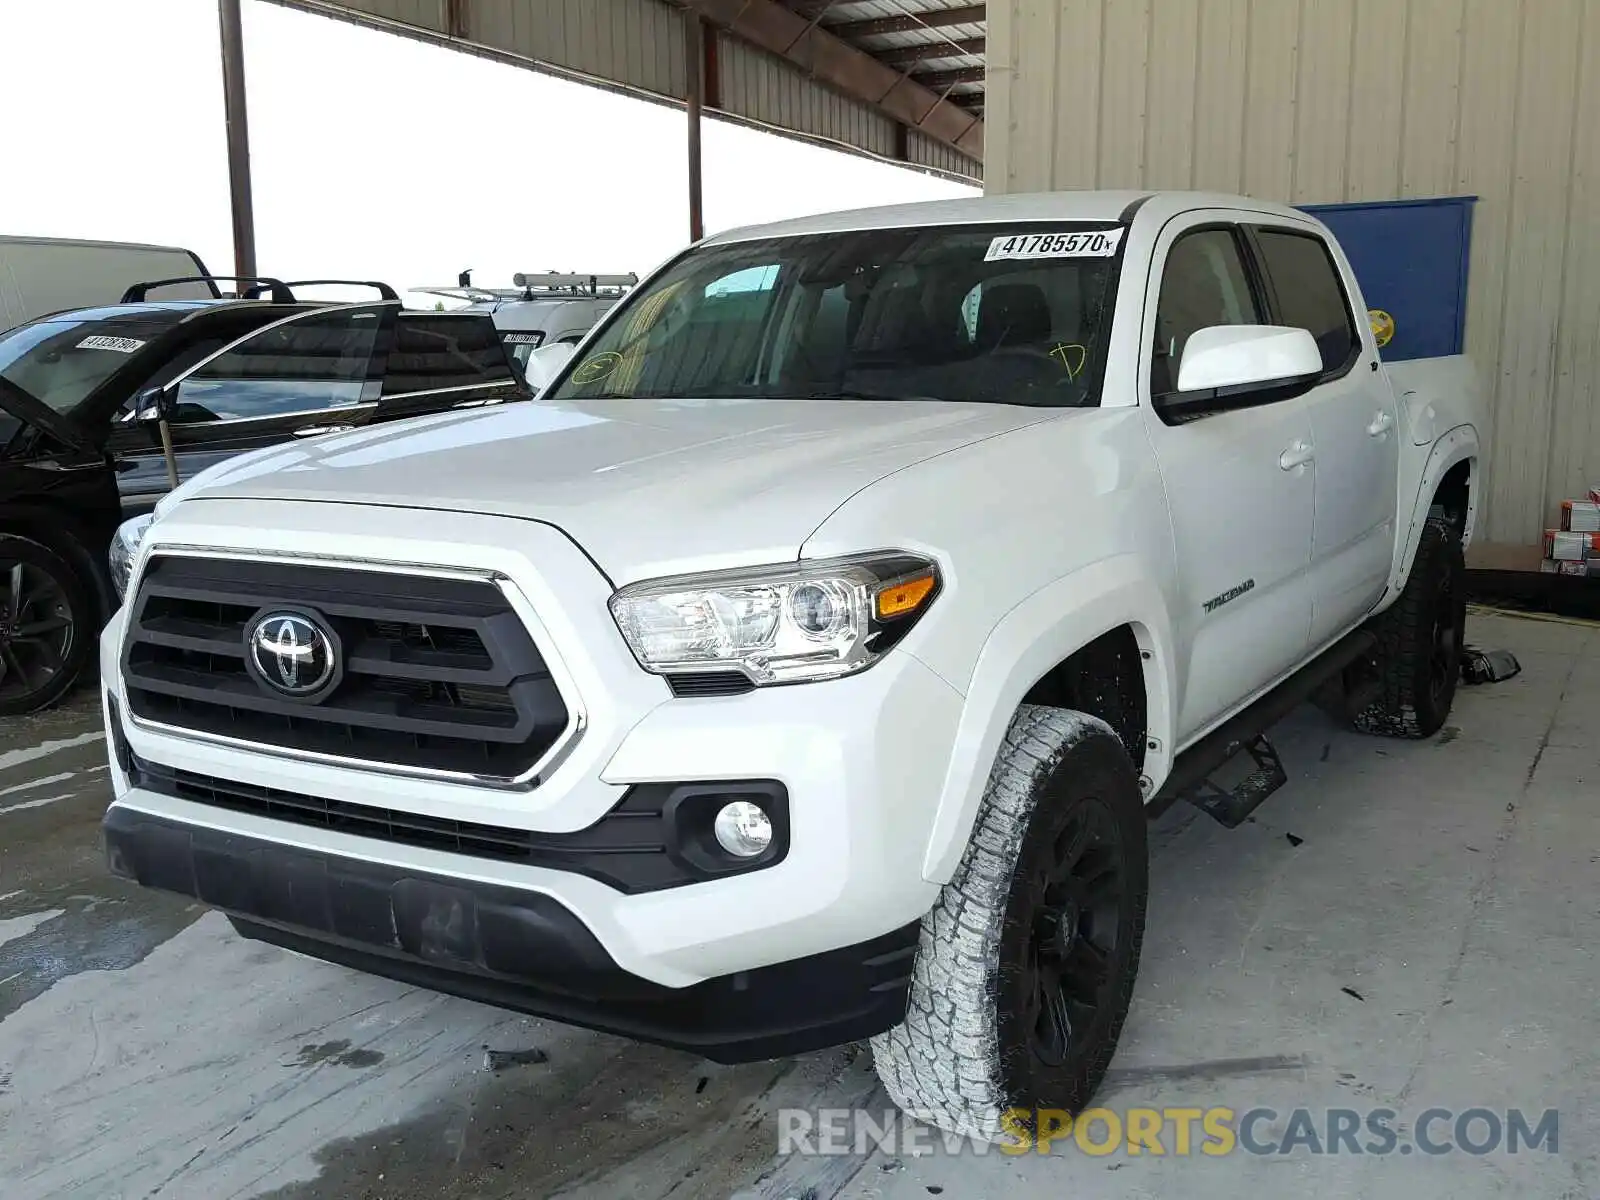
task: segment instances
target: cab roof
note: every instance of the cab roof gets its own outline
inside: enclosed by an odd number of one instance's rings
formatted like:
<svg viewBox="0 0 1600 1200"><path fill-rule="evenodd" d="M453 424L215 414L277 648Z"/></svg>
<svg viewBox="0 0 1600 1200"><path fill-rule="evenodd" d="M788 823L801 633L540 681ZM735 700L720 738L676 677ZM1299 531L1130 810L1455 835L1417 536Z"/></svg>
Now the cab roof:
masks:
<svg viewBox="0 0 1600 1200"><path fill-rule="evenodd" d="M713 245L778 237L920 226L1045 221L1119 222L1131 219L1133 211L1147 204L1175 212L1198 208L1232 208L1302 219L1307 215L1285 206L1241 196L1216 193L1169 191L1062 191L996 195L848 210L729 230L707 238L704 244Z"/></svg>

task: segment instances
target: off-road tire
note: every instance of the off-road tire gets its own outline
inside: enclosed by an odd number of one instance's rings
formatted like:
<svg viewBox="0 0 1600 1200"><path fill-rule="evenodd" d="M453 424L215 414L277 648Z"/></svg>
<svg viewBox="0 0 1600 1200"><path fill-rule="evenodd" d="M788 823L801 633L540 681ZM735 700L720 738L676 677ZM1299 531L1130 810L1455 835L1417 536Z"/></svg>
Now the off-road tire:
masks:
<svg viewBox="0 0 1600 1200"><path fill-rule="evenodd" d="M872 1039L876 1069L891 1098L909 1115L945 1130L1003 1142L1019 1136L1019 1110L1057 1109L1080 1112L1096 1091L1116 1047L1134 988L1148 896L1146 825L1137 773L1118 735L1099 718L1060 709L1023 705L1014 718L992 771L969 844L951 881L923 922L905 1022ZM1053 1066L1035 1051L1030 997L1036 997L1033 961L1040 921L1058 912L1040 877L1078 827L1090 824L1115 838L1111 851L1091 843L1096 860L1083 853L1078 862L1115 864L1121 899L1112 918L1085 908L1097 922L1092 938L1106 970L1081 1038L1074 1028L1071 1057Z"/></svg>
<svg viewBox="0 0 1600 1200"><path fill-rule="evenodd" d="M1441 728L1449 714L1460 678L1465 622L1465 570L1462 548L1455 528L1446 520L1435 518L1426 522L1407 583L1399 599L1372 624L1379 643L1372 662L1379 682L1379 696L1351 718L1352 725L1363 733L1414 740L1429 737Z"/></svg>
<svg viewBox="0 0 1600 1200"><path fill-rule="evenodd" d="M57 658L59 664L19 693L3 683L20 666L32 670L42 670L34 650L26 646L17 647L15 659L9 644L0 651L6 670L0 677L0 718L46 710L63 699L88 674L100 626L93 585L69 557L39 540L0 531L0 581L8 585L13 567L23 569L26 594L37 595L41 586L55 587L59 599L43 606L36 600L21 613L20 630L36 629L40 622L64 618L69 622ZM0 622L9 621L9 590L0 599ZM0 632L0 643L8 639Z"/></svg>

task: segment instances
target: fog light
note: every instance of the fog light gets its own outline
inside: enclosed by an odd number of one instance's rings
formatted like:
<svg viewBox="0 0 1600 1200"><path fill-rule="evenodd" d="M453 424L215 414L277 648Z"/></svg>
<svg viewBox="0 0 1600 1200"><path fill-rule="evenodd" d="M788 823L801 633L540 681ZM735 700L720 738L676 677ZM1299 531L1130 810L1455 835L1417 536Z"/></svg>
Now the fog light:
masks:
<svg viewBox="0 0 1600 1200"><path fill-rule="evenodd" d="M766 812L756 804L743 800L730 803L719 810L714 822L714 835L719 845L729 854L743 859L758 856L770 846L773 836L772 824Z"/></svg>

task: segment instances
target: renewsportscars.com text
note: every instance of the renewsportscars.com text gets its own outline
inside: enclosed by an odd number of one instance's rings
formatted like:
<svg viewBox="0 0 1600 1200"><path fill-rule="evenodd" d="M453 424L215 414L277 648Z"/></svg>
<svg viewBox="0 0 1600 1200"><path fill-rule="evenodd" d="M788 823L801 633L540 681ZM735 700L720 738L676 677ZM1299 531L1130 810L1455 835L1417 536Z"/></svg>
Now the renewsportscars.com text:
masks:
<svg viewBox="0 0 1600 1200"><path fill-rule="evenodd" d="M1559 1112L1554 1110L1429 1107L1408 1120L1392 1109L1302 1108L1283 1110L1261 1107L1240 1110L1220 1107L1089 1109L1076 1117L1058 1109L1008 1110L992 1141L945 1132L920 1123L895 1110L825 1109L783 1109L778 1112L778 1154L860 1156L876 1150L889 1155L1079 1153L1091 1156L1126 1155L1218 1157L1240 1153L1262 1156L1354 1156L1559 1153Z"/></svg>

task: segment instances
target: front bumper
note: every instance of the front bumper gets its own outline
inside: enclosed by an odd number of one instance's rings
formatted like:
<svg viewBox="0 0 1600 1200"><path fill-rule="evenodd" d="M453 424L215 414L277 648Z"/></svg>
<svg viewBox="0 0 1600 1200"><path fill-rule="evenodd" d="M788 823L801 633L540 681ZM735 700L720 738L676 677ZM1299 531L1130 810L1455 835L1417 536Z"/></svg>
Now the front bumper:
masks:
<svg viewBox="0 0 1600 1200"><path fill-rule="evenodd" d="M511 1009L698 1053L721 1063L743 1062L798 1053L874 1035L901 1020L920 926L914 922L867 942L677 989L650 983L622 969L574 914L550 895L285 847L269 840L190 826L118 805L103 822L111 871L140 884L193 897L227 912L245 935L356 969Z"/></svg>
<svg viewBox="0 0 1600 1200"><path fill-rule="evenodd" d="M522 791L408 777L210 742L130 719L118 668L125 612L115 616L102 638L102 660L113 745L165 770L438 822L457 821L557 838L591 831L636 788L683 782L769 780L781 785L788 798L788 845L781 861L740 874L656 890L627 890L595 875L529 861L499 860L352 832L353 825L298 823L154 789L113 761L108 836L122 821L180 828L192 839L237 838L255 846L264 890L296 854L495 896L517 895L534 909L563 911L629 985L682 993L872 944L912 927L938 898L921 869L962 707L962 697L909 653L892 653L867 672L826 683L764 689L734 697L673 698L661 680L640 670L605 609L611 586L572 543L548 525L455 513L422 513L376 507L198 500L178 507L155 529L155 540L339 559L442 564L496 572L560 650L583 704L588 724L570 752L537 787ZM236 917L322 944L328 957L349 952L327 920L307 924L237 908ZM366 942L360 953L463 976L443 990L483 987L484 976ZM516 984L563 995L562 971L538 972Z"/></svg>

